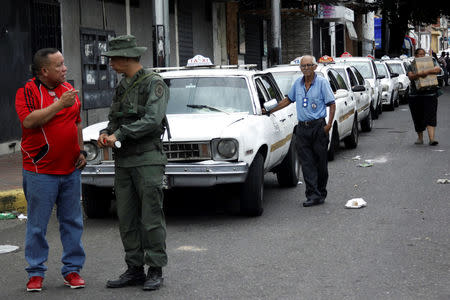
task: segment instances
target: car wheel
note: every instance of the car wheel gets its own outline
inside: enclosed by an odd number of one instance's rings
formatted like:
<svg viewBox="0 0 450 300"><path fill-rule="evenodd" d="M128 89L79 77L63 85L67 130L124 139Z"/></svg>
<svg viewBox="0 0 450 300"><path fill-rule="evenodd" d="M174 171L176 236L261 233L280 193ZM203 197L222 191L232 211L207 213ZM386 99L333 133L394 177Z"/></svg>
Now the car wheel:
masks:
<svg viewBox="0 0 450 300"><path fill-rule="evenodd" d="M344 143L346 147L352 149L357 147L358 141L358 133L357 118L356 114L354 120L353 124L352 129L350 136L349 136L344 139Z"/></svg>
<svg viewBox="0 0 450 300"><path fill-rule="evenodd" d="M250 167L245 181L241 187L241 196L240 203L241 213L248 216L260 216L263 212L263 201L264 179L264 161L263 157L261 153L257 153Z"/></svg>
<svg viewBox="0 0 450 300"><path fill-rule="evenodd" d="M111 201L113 197L112 189L107 187L97 187L97 186L82 184L82 200L83 208L85 213L88 218L103 218L109 215L111 206Z"/></svg>
<svg viewBox="0 0 450 300"><path fill-rule="evenodd" d="M378 108L379 106L375 104L375 107L372 107L372 105L370 106L371 108L372 119L374 120L378 119L379 115L379 110Z"/></svg>
<svg viewBox="0 0 450 300"><path fill-rule="evenodd" d="M327 155L328 161L333 161L335 157L335 154L339 146L339 134L338 130L337 125L334 125L332 131L329 150L328 149Z"/></svg>
<svg viewBox="0 0 450 300"><path fill-rule="evenodd" d="M361 121L361 127L362 131L366 132L370 132L372 129L373 125L373 121L372 117L373 111L374 111L372 107L370 107L370 111L368 115L365 119Z"/></svg>
<svg viewBox="0 0 450 300"><path fill-rule="evenodd" d="M398 93L397 96L394 102L394 106L397 107L399 107L399 102L400 102Z"/></svg>
<svg viewBox="0 0 450 300"><path fill-rule="evenodd" d="M276 173L278 182L280 186L285 187L294 187L298 185L300 174L300 162L296 148L296 137L293 133L289 150L286 156L280 165L280 166Z"/></svg>
<svg viewBox="0 0 450 300"><path fill-rule="evenodd" d="M379 103L377 107L378 112L378 116L379 116L383 113L383 109L381 101L379 101Z"/></svg>

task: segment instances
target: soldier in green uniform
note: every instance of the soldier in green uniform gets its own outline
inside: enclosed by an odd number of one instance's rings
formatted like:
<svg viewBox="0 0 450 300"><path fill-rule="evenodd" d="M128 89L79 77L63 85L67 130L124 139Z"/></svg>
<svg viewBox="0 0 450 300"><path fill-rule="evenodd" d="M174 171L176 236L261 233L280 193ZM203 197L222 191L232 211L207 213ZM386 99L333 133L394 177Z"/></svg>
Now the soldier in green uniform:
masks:
<svg viewBox="0 0 450 300"><path fill-rule="evenodd" d="M167 258L165 241L166 237L166 228L163 210L163 199L162 182L167 158L163 152L162 137L165 131L165 116L169 95L169 91L167 86L159 75L143 69L139 61L141 55L146 51L147 47L137 47L135 37L130 35L115 37L109 41L109 51L101 54L110 58L110 65L116 72L124 75L117 87L108 116L109 122L107 128L101 131L98 141L99 147L112 147L115 161L115 190L120 232L125 252L125 259L128 269L116 280L109 280L106 286L110 288L118 288L133 285L143 285L143 290L154 290L159 288L163 281L162 272L162 267L167 264ZM146 276L143 265L148 265L148 271Z"/></svg>

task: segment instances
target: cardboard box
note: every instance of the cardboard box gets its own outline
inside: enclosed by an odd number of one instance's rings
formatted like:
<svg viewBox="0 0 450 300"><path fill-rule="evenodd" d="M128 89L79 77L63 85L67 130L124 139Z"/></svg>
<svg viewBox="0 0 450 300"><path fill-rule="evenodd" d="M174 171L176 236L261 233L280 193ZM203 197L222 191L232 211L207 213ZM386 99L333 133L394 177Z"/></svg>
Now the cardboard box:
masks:
<svg viewBox="0 0 450 300"><path fill-rule="evenodd" d="M418 72L421 72L425 70L431 69L435 67L432 57L428 56L429 57L416 57L412 62ZM417 90L420 90L439 85L438 84L437 75L428 75L428 76L415 80L415 82Z"/></svg>

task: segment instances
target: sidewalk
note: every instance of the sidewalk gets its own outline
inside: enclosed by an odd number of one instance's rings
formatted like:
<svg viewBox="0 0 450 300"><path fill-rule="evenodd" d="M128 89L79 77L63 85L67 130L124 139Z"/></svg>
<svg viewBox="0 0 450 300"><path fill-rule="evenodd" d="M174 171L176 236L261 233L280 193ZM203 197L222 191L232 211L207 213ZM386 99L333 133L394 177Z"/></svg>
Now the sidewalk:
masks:
<svg viewBox="0 0 450 300"><path fill-rule="evenodd" d="M11 154L0 155L0 212L13 211L17 211L22 213L26 213L26 202L22 188L22 158L21 153L19 150L18 152Z"/></svg>

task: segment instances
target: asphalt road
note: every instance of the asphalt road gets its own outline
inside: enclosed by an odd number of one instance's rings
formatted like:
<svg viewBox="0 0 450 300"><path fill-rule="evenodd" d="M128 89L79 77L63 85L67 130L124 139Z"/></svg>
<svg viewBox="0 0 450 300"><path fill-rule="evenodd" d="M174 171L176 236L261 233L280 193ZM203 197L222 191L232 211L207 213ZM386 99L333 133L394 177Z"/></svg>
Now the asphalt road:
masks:
<svg viewBox="0 0 450 300"><path fill-rule="evenodd" d="M290 189L278 188L275 175L267 174L265 182L265 213L259 218L245 218L232 213L228 190L189 190L169 195L167 209L169 265L164 269L165 285L160 291L144 292L138 287L119 289L105 289L105 280L114 278L125 270L117 220L113 217L100 220L86 219L83 240L87 254L87 261L82 273L87 282L86 289L72 290L65 287L59 273L61 249L56 218L52 218L47 234L51 248L44 290L38 295L25 292L26 277L23 247L25 224L17 220L0 221L0 244L20 245L20 250L14 253L0 254L0 298L5 299L39 298L52 299L136 299L140 298L163 299L450 299L450 195L450 184L436 184L437 178L450 178L450 91L448 87L439 101L437 138L441 144L435 147L413 144L416 138L408 106L403 104L393 112L384 112L370 133L362 133L356 150L341 149L330 164L329 196L324 206L303 208L301 204L304 199L304 184ZM344 205L348 199L362 197L367 203L367 207L360 209L346 209ZM371 160L374 166L366 168L357 166L366 160ZM362 158L358 161L351 159L358 155Z"/></svg>

